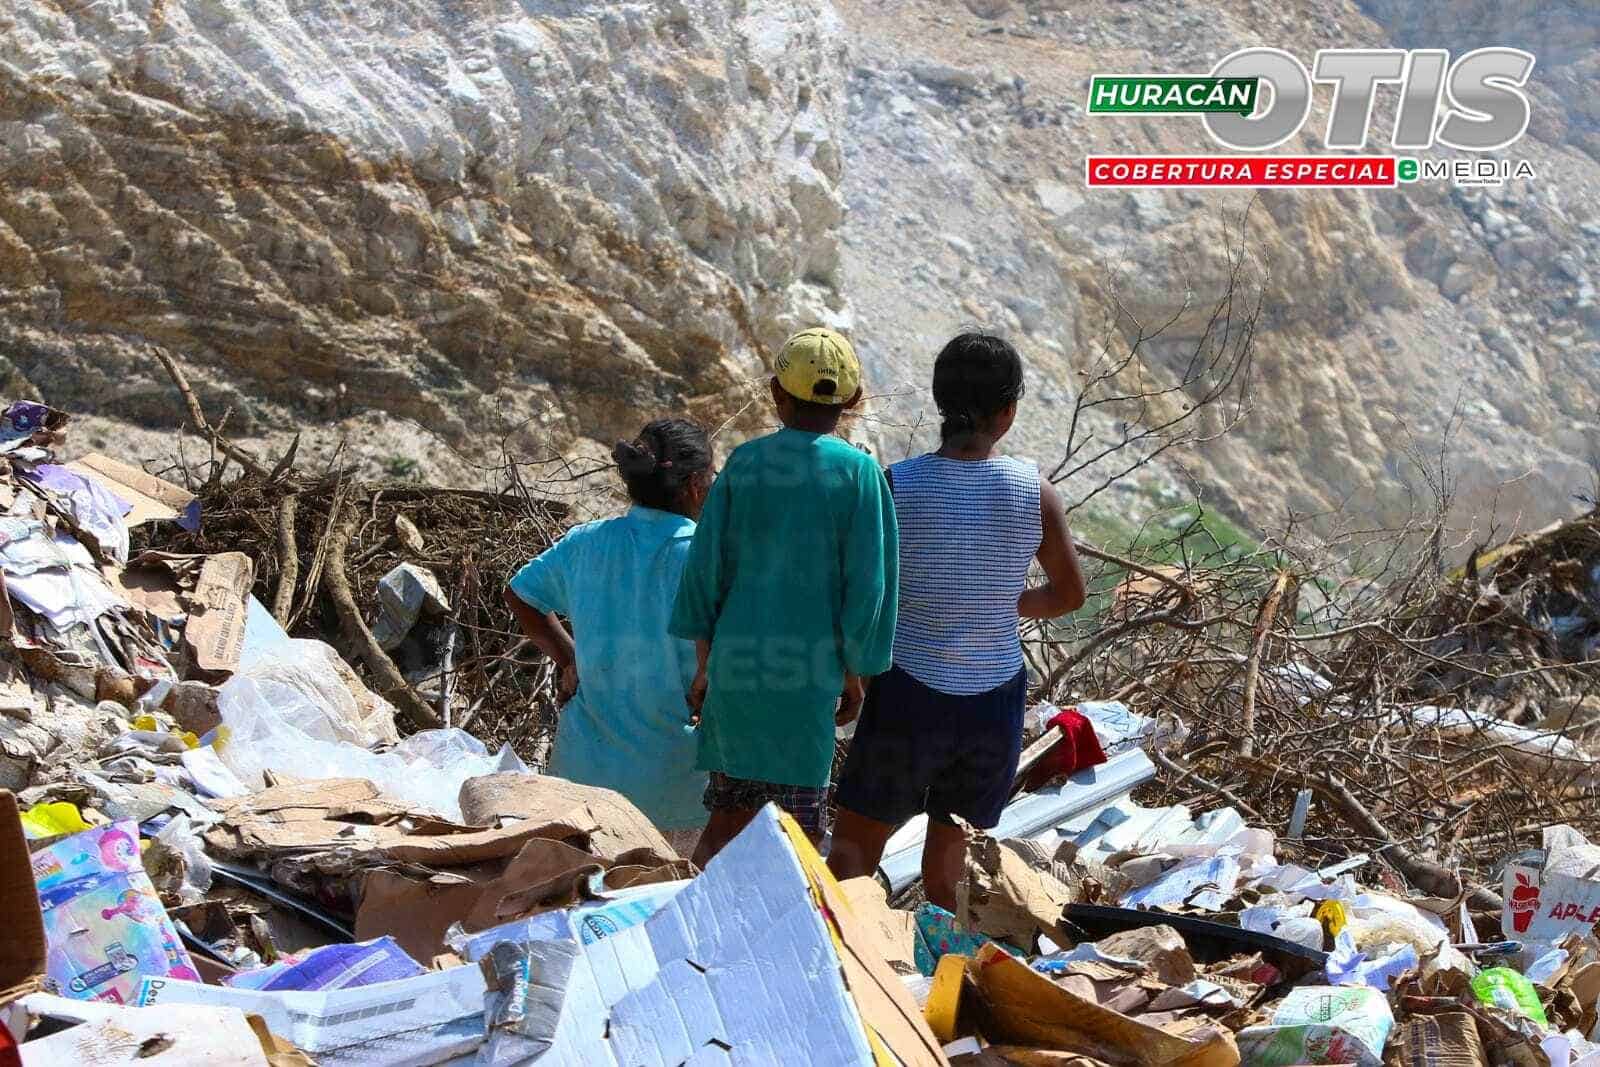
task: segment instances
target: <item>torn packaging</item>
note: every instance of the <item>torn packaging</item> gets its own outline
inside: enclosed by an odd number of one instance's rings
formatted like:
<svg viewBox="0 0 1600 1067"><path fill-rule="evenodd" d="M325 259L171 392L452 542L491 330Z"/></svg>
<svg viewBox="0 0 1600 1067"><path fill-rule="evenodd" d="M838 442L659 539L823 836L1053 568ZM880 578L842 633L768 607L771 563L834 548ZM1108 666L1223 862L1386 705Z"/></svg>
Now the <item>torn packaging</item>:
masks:
<svg viewBox="0 0 1600 1067"><path fill-rule="evenodd" d="M1147 976L1163 987L1176 988L1183 987L1194 981L1197 975L1195 964L1183 936L1169 925L1159 924L1120 931L1095 941L1082 943L1069 951L1041 957L1035 961L1035 969L1047 974L1082 975L1096 981L1117 981L1133 976Z"/></svg>
<svg viewBox="0 0 1600 1067"><path fill-rule="evenodd" d="M1393 1012L1384 994L1370 987L1338 987L1305 985L1296 987L1276 1005L1269 1023L1246 1027L1236 1035L1240 1048L1252 1067L1290 1067L1307 1064L1354 1064L1358 1067L1380 1067L1384 1048L1394 1023Z"/></svg>
<svg viewBox="0 0 1600 1067"><path fill-rule="evenodd" d="M889 908L886 890L874 876L862 876L841 882L839 888L864 927L876 936L878 951L898 974L917 974L918 969L914 961L916 936L916 916L911 912Z"/></svg>
<svg viewBox="0 0 1600 1067"><path fill-rule="evenodd" d="M356 937L363 939L389 933L415 958L429 958L444 949L447 928L458 922L470 933L540 910L577 903L586 877L603 869L593 856L555 839L535 839L528 841L498 876L476 872L471 875L450 872L419 879L391 869L373 871L366 877L356 921Z"/></svg>
<svg viewBox="0 0 1600 1067"><path fill-rule="evenodd" d="M947 1063L908 990L879 955L876 934L864 924L797 824L770 805L693 880L644 923L579 948L552 1033L492 1034L483 1056L491 1062L514 1062L523 1042L539 1042L549 1047L539 1062L546 1065L722 1063L802 1063L920 1067Z"/></svg>
<svg viewBox="0 0 1600 1067"><path fill-rule="evenodd" d="M509 857L534 838L549 838L583 846L594 859L606 865L623 858L637 865L659 865L678 858L660 835L621 795L547 776L508 774L468 780L462 791L463 800L477 795L473 787L486 780L512 779L525 785L521 793L530 803L502 812L511 821L496 827L492 816L471 827L416 814L386 798L371 781L354 777L289 782L240 797L219 799L212 805L224 822L208 834L208 843L229 855L272 857L295 853L339 849L355 860L370 852L379 860L458 866ZM463 808L482 817L482 804ZM616 816L607 826L599 820Z"/></svg>
<svg viewBox="0 0 1600 1067"><path fill-rule="evenodd" d="M142 1007L185 1004L233 1007L262 1018L269 1029L311 1055L323 1067L416 1067L447 1062L480 1046L484 1039L484 976L477 967L459 967L412 978L347 989L310 992L267 992L219 987L165 979L146 979L141 986L138 1003Z"/></svg>
<svg viewBox="0 0 1600 1067"><path fill-rule="evenodd" d="M502 773L470 779L462 785L459 798L465 823L488 826L498 820L515 819L537 824L565 824L586 835L588 851L609 865L627 854L643 849L660 857L656 865L678 858L676 852L642 812L618 792L549 776Z"/></svg>
<svg viewBox="0 0 1600 1067"><path fill-rule="evenodd" d="M192 532L198 531L200 506L197 496L172 483L150 474L139 468L97 453L91 453L64 465L71 471L99 482L131 506L124 519L127 526L132 527L155 521L174 520L183 528Z"/></svg>
<svg viewBox="0 0 1600 1067"><path fill-rule="evenodd" d="M965 876L958 887L957 923L961 926L1032 951L1041 932L1059 944L1070 945L1077 940L1059 924L1064 910L1073 898L1071 890L1049 874L1035 869L1011 846L980 833L971 838L966 855Z"/></svg>
<svg viewBox="0 0 1600 1067"><path fill-rule="evenodd" d="M1487 1067L1488 1062L1473 1017L1465 1013L1444 1013L1431 1016L1416 1016L1398 1026L1385 1051L1384 1067Z"/></svg>
<svg viewBox="0 0 1600 1067"><path fill-rule="evenodd" d="M30 858L42 908L48 948L47 967L51 989L73 999L130 1002L142 976L168 976L199 981L199 976L141 863L137 825L131 821L121 821L70 836L37 851Z"/></svg>
<svg viewBox="0 0 1600 1067"><path fill-rule="evenodd" d="M223 821L206 833L207 844L222 856L277 859L284 856L339 848L363 851L404 836L404 829L384 823L398 823L407 813L403 808L381 800L376 786L364 779L328 779L279 785L233 798L219 798L211 804Z"/></svg>
<svg viewBox="0 0 1600 1067"><path fill-rule="evenodd" d="M207 845L217 856L271 861L275 871L313 870L320 876L362 873L356 933L362 939L391 933L413 957L427 960L442 949L444 931L457 920L473 931L548 907L576 903L590 874L625 866L618 880L633 884L682 875L681 863L652 826L620 795L546 776L496 775L490 779L514 779L525 787L480 793L473 788L485 779L469 779L462 791L464 806L482 815L482 796L500 796L529 817L501 826L465 827L417 815L386 799L372 783L363 779L329 779L280 785L237 798L217 799L213 805L224 821L206 833Z"/></svg>
<svg viewBox="0 0 1600 1067"><path fill-rule="evenodd" d="M47 946L29 852L15 796L9 791L0 790L0 915L5 919L0 924L0 1025L7 1006L18 998L41 987L46 970Z"/></svg>
<svg viewBox="0 0 1600 1067"><path fill-rule="evenodd" d="M23 1067L105 1067L128 1064L180 1067L203 1064L213 1067L274 1067L245 1013L233 1008L175 1006L156 1013L127 1008L21 1045Z"/></svg>
<svg viewBox="0 0 1600 1067"><path fill-rule="evenodd" d="M47 501L50 508L86 547L90 547L99 561L109 565L120 565L128 561L129 533L123 517L132 507L96 479L87 477L60 465L46 463L18 472L35 493Z"/></svg>
<svg viewBox="0 0 1600 1067"><path fill-rule="evenodd" d="M1502 928L1507 938L1553 942L1570 933L1587 933L1600 919L1600 864L1600 846L1591 845L1579 832L1561 824L1544 829L1546 857L1542 868L1512 862L1505 867Z"/></svg>
<svg viewBox="0 0 1600 1067"><path fill-rule="evenodd" d="M146 552L137 557L113 582L127 598L163 620L186 614L184 639L192 672L208 680L221 680L238 666L245 635L249 595L254 578L254 562L242 552L225 552L207 556Z"/></svg>
<svg viewBox="0 0 1600 1067"><path fill-rule="evenodd" d="M1080 1052L1098 1062L1126 1067L1237 1067L1241 1059L1231 1033L1219 1028L1207 1028L1179 1037L1073 994L992 945L984 947L967 966L968 977L975 983L982 1005L980 1027L992 1042Z"/></svg>

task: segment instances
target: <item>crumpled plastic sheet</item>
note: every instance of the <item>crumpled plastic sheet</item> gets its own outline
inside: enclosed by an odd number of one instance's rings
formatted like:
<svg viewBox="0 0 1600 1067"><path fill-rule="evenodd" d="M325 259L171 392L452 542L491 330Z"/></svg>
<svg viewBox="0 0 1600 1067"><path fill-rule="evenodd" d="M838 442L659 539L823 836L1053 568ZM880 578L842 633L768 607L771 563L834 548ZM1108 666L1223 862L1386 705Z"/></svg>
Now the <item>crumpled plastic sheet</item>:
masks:
<svg viewBox="0 0 1600 1067"><path fill-rule="evenodd" d="M492 756L479 740L459 729L421 731L385 752L375 752L348 739L349 725L339 726L338 716L294 686L253 674L233 677L219 692L218 706L223 722L214 745L221 762L248 788L262 788L266 771L275 770L307 778L367 778L394 800L432 811L455 822L463 819L458 798L462 784L469 778L501 772L531 773L508 745ZM316 689L349 693L337 676L326 676L314 683Z"/></svg>
<svg viewBox="0 0 1600 1067"><path fill-rule="evenodd" d="M200 903L211 888L213 877L213 868L199 833L186 815L178 814L173 817L162 830L155 835L155 840L182 859L183 867L182 881L177 890L180 903L187 905Z"/></svg>
<svg viewBox="0 0 1600 1067"><path fill-rule="evenodd" d="M22 477L53 494L79 527L95 538L101 550L119 564L126 564L129 558L130 536L124 517L133 507L98 481L84 477L63 466L55 464L41 464L35 468L22 470Z"/></svg>
<svg viewBox="0 0 1600 1067"><path fill-rule="evenodd" d="M238 710L257 700L267 702L287 725L313 739L369 747L387 739L380 721L386 712L392 723L393 709L374 695L376 710L367 717L339 670L336 651L321 641L302 639L287 640L270 655L253 661L248 668L236 673L219 693L218 708L226 722L230 703Z"/></svg>
<svg viewBox="0 0 1600 1067"><path fill-rule="evenodd" d="M1371 958L1358 949L1350 932L1346 929L1336 936L1334 950L1327 956L1326 973L1331 985L1363 985L1386 993L1399 977L1418 968L1419 961L1416 949L1410 944L1404 944L1387 953Z"/></svg>

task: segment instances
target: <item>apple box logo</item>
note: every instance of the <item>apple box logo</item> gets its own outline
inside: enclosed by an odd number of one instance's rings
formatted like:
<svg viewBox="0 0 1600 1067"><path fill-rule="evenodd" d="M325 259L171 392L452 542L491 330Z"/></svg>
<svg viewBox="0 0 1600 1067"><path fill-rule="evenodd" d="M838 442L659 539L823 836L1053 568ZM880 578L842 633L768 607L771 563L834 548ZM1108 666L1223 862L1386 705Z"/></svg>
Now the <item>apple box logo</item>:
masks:
<svg viewBox="0 0 1600 1067"><path fill-rule="evenodd" d="M1538 908L1540 893L1539 886L1531 882L1527 874L1519 872L1515 874L1516 885L1511 894L1509 905L1512 914L1513 928L1518 933L1526 933Z"/></svg>

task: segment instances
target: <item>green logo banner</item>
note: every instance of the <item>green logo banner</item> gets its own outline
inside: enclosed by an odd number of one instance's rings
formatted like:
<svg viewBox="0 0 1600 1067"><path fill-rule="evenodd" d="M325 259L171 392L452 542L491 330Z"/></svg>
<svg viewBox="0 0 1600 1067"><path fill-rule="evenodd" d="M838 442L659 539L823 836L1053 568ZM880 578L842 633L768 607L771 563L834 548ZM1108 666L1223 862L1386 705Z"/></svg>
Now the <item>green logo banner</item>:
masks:
<svg viewBox="0 0 1600 1067"><path fill-rule="evenodd" d="M1089 113L1135 113L1158 114L1232 113L1248 116L1255 110L1259 79L1255 77L1096 77L1091 78L1088 108Z"/></svg>

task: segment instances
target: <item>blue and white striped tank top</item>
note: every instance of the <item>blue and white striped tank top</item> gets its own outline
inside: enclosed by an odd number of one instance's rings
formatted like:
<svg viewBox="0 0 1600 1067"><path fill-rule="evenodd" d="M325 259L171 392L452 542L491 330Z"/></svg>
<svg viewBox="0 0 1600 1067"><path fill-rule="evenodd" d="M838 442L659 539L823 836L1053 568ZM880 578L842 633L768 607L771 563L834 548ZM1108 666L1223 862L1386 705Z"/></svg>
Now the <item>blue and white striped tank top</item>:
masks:
<svg viewBox="0 0 1600 1067"><path fill-rule="evenodd" d="M954 696L984 693L1010 681L1022 667L1017 604L1042 538L1039 474L1035 464L1007 457L965 462L927 453L891 466L893 495L899 527L899 614L893 653L895 664L929 687Z"/></svg>

